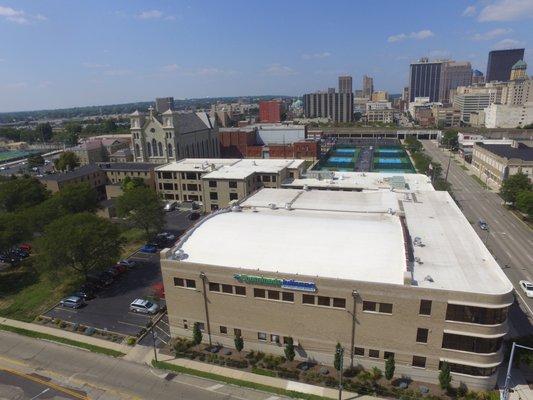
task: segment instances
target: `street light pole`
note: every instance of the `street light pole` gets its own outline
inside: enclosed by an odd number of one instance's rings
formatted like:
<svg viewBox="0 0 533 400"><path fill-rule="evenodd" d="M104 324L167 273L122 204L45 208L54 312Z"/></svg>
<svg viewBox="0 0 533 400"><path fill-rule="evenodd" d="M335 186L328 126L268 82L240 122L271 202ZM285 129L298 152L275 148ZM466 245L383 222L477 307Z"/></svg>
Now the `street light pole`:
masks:
<svg viewBox="0 0 533 400"><path fill-rule="evenodd" d="M342 400L342 394L343 386L342 382L343 368L343 366L344 348L340 347L337 351L337 353L339 356L340 361L339 376L339 385L338 390L339 388L338 396L338 400Z"/></svg>
<svg viewBox="0 0 533 400"><path fill-rule="evenodd" d="M449 160L448 158L448 163L445 176L445 182L447 185L448 179L448 175L451 162L452 154L452 149L450 146L449 152L450 150Z"/></svg>
<svg viewBox="0 0 533 400"><path fill-rule="evenodd" d="M154 330L154 324L152 319L151 324L151 331L153 342L154 358L157 364L158 361L157 356L156 343L157 335L155 331Z"/></svg>
<svg viewBox="0 0 533 400"><path fill-rule="evenodd" d="M354 356L355 335L356 315L356 299L358 295L358 291L354 290L352 292L353 301L352 320L351 345L350 354L350 368L353 368Z"/></svg>
<svg viewBox="0 0 533 400"><path fill-rule="evenodd" d="M508 400L509 396L509 388L511 381L511 369L512 367L515 350L516 347L521 348L528 350L533 351L533 348L516 344L516 342L513 342L511 351L510 356L505 382L503 390L501 394L501 400Z"/></svg>
<svg viewBox="0 0 533 400"><path fill-rule="evenodd" d="M200 276L200 277L202 281L203 289L203 295L205 311L207 328L209 344L209 347L212 347L212 344L211 333L209 316L208 307L208 303L206 289L206 283L207 277L205 273L201 271Z"/></svg>

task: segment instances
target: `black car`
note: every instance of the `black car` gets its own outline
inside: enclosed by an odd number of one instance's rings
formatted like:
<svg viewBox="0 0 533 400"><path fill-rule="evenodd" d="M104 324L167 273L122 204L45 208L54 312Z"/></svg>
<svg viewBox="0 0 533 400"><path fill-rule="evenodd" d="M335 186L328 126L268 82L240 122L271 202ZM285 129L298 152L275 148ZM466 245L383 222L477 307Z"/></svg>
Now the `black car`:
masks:
<svg viewBox="0 0 533 400"><path fill-rule="evenodd" d="M92 293L93 295L97 293L95 292L98 292L99 288L98 286L92 283L86 282L88 283L83 284L78 290L78 292L82 293L83 292Z"/></svg>
<svg viewBox="0 0 533 400"><path fill-rule="evenodd" d="M192 212L194 213L189 214L188 219L192 221L194 221L200 218L200 214L196 212Z"/></svg>
<svg viewBox="0 0 533 400"><path fill-rule="evenodd" d="M108 286L112 284L115 278L113 275L106 271L102 272L98 275L98 276L104 284L106 286Z"/></svg>
<svg viewBox="0 0 533 400"><path fill-rule="evenodd" d="M84 290L80 289L80 290L73 293L69 296L74 296L82 298L84 300L89 300L95 298L95 293L92 291L88 290Z"/></svg>

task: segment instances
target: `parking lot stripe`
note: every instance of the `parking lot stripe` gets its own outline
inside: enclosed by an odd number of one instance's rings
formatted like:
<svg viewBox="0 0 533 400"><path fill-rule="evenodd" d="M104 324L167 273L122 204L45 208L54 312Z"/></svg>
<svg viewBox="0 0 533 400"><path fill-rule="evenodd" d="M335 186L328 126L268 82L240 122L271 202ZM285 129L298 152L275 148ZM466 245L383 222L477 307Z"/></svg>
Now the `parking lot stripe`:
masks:
<svg viewBox="0 0 533 400"><path fill-rule="evenodd" d="M216 384L214 385L213 385L209 387L207 387L207 390L214 391L219 389L225 386L224 384Z"/></svg>

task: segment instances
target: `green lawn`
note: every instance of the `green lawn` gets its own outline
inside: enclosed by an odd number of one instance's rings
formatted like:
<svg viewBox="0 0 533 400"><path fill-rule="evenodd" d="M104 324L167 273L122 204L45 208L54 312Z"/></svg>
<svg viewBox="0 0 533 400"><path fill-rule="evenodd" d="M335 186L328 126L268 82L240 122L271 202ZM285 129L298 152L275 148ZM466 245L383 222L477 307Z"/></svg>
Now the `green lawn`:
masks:
<svg viewBox="0 0 533 400"><path fill-rule="evenodd" d="M47 340L82 348L93 352L108 355L115 357L120 357L126 354L118 351L73 340L56 336L34 331L16 327L0 324L0 330L8 331L30 337L34 338Z"/></svg>
<svg viewBox="0 0 533 400"><path fill-rule="evenodd" d="M122 252L122 257L128 256L138 249L145 243L144 232L143 230L136 228L125 228L121 235L124 239L126 243Z"/></svg>

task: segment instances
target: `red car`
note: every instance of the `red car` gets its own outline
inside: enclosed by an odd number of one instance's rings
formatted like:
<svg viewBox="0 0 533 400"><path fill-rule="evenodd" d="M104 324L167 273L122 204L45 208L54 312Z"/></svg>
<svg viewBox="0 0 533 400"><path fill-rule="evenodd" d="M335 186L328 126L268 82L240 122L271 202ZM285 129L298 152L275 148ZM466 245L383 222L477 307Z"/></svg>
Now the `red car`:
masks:
<svg viewBox="0 0 533 400"><path fill-rule="evenodd" d="M31 252L31 248L32 248L30 244L26 243L23 243L21 244L17 247L21 250L28 252L28 253Z"/></svg>

